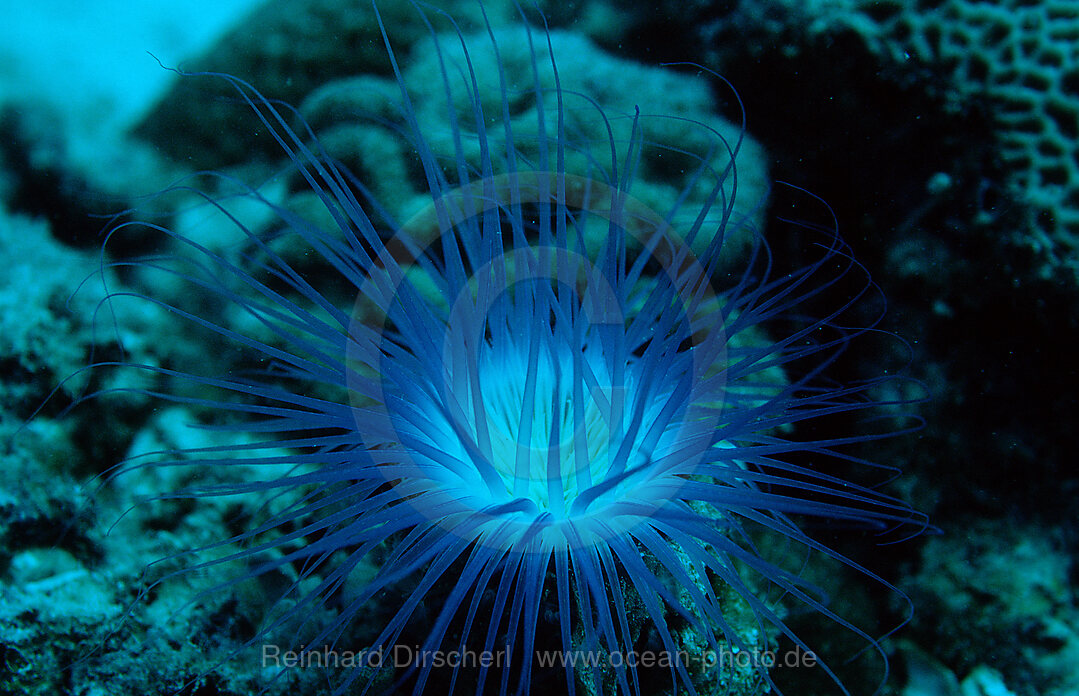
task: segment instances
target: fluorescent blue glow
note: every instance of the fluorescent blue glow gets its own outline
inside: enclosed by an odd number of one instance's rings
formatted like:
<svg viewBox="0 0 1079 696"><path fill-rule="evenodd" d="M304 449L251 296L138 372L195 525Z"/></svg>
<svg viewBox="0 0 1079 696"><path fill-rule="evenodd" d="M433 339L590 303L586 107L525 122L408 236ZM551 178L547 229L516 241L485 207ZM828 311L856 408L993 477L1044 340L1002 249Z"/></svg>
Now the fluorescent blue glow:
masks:
<svg viewBox="0 0 1079 696"><path fill-rule="evenodd" d="M664 394L644 392L635 373L641 363L623 359L623 384L615 385L598 349L586 346L577 350L554 344L552 333L522 329L523 337L482 343L474 371L466 365L448 366L447 381L452 384L463 382L466 386L441 397L447 400L459 398L458 409L437 403L438 395L429 395L426 415L433 428L425 434L432 446L461 462L465 477L443 479L446 486L459 486L461 499L472 499L477 508L524 499L533 515L548 513L559 519L568 516L583 492L618 478L623 470L641 470L664 445L662 437L650 444L645 443L648 432L640 423L657 424ZM625 499L631 478L611 487L603 498ZM486 487L479 475L467 476L481 467L492 469L496 484ZM530 332L545 335L535 342L534 366L529 366L530 345L521 343ZM573 361L574 353L581 355L578 364ZM471 397L478 392L480 404Z"/></svg>
<svg viewBox="0 0 1079 696"><path fill-rule="evenodd" d="M847 444L884 438L895 427L799 442L783 439L783 429L862 413L879 403L875 390L891 376L840 387L821 377L839 354L870 329L850 329L852 306L875 289L870 280L819 319L806 310L857 266L833 230L799 229L819 257L800 268L777 275L762 240L734 272L722 256L725 236L743 222L733 217L738 142L728 143L707 125L698 124L706 156L643 140L642 114L620 115L629 139L579 143L564 126L567 100L607 124L612 118L587 97L536 84L512 97L536 102L527 140L515 145L510 89L498 74L505 119L495 136L469 65L442 66L438 79L472 110L447 109L453 156L427 141L391 44L385 43L400 93L400 134L415 151L429 191L429 208L388 231L368 216L381 208L361 181L344 172L319 147L290 129L276 107L243 82L227 76L332 215L336 230L320 230L277 206L275 212L357 296L353 313L339 307L253 233L250 242L266 260L255 274L201 247L206 274L183 277L258 320L271 338L252 336L173 307L178 314L273 363L262 379L185 377L242 396L200 403L252 417L234 428L264 433L266 440L237 453L195 453L200 465L252 464L252 449L291 447L301 474L232 487L228 492L315 489L261 527L233 539L248 545L229 560L278 549L253 574L300 566L317 586L285 613L292 619L339 590L346 576L378 550L380 570L308 644L332 643L359 614L380 609L385 619L369 646L385 650L420 631L424 650L461 647L512 654L511 667L478 667L467 690L529 693L534 676L531 658L536 642L625 653L638 645L642 624L669 655L679 655L690 631L697 647L751 650L767 644L766 628L809 651L756 588L767 586L877 644L827 607L821 593L793 569L774 563L749 530L871 573L802 532L791 515L841 519L882 530L920 520L903 502L840 477L822 463L875 466L842 451ZM630 195L642 148L653 146L697 165L691 185L706 191L700 211L680 210L685 196L654 212ZM642 693L637 667L623 664L605 673L564 668L566 691ZM678 659L669 671L673 689L721 688L720 676ZM394 687L422 694L434 672L428 664L394 673ZM758 624L752 633L736 630L723 590L735 593ZM347 392L347 401L312 395L312 383ZM554 58L533 50L533 68L555 72ZM408 587L400 606L384 606L386 591ZM342 693L359 680L378 680L355 671L343 678ZM729 153L729 166L714 167L715 152ZM558 627L541 627L545 613L557 614ZM568 153L586 170L566 172ZM458 669L432 690L457 684ZM418 611L438 589L438 605ZM546 36L537 30L527 40L542 45ZM693 220L675 231L671 220ZM318 569L344 556L330 572Z"/></svg>

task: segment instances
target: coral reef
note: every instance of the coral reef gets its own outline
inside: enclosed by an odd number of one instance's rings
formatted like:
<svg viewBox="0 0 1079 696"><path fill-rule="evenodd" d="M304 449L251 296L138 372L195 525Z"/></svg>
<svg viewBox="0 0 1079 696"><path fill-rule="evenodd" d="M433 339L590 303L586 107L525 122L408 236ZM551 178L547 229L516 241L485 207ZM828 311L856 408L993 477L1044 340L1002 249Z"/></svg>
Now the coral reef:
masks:
<svg viewBox="0 0 1079 696"><path fill-rule="evenodd" d="M628 74L637 64L692 59L729 77L747 104L751 128L767 149L771 174L819 194L835 208L844 235L890 298L892 327L910 340L913 365L936 394L919 441L877 446L875 456L917 474L902 496L931 511L944 533L911 550L886 545L865 562L911 593L915 621L885 648L895 657L890 693L1067 694L1076 692L1074 562L1079 484L1069 468L1079 385L1069 337L1079 332L1076 281L1076 15L1074 2L833 0L668 1L651 4L612 2L541 3L560 42L583 46L580 71L603 62L610 82L646 96L603 104L619 114L683 98L693 119L709 120L717 105L700 83L678 96L657 67ZM286 572L176 612L204 586L187 576L173 579L136 603L144 562L197 546L258 517L258 499L142 502L126 513L138 496L189 482L151 467L104 488L95 477L123 457L166 446L229 445L233 441L185 427L207 419L195 408L151 412L137 395L57 417L81 390L122 386L128 377L73 378L30 424L23 422L62 377L93 359L117 359L121 341L130 359L188 371L199 364L228 366L231 356L197 343L164 314L129 308L89 321L101 296L97 270L100 220L86 211L113 213L130 204L116 195L160 189L188 168L215 168L256 184L267 200L321 220L298 178L282 175L275 143L255 135L248 112L225 90L183 79L137 131L142 140L101 143L81 133L65 153L63 128L98 120L101 98L84 112L57 119L3 84L0 198L19 213L0 217L5 273L0 320L3 468L0 478L0 619L0 691L16 693L119 692L171 693L210 667L206 656L239 647L268 610L259 598L296 580ZM377 194L395 214L406 217L423 185L400 142L354 117L382 113L397 97L370 13L333 0L267 2L206 55L176 67L227 71L249 78L268 94L299 105L334 155L361 173L377 167L387 175ZM157 208L155 219L225 255L237 240L231 220L180 191ZM906 610L836 574L819 582L837 589L839 611L892 625ZM200 694L256 692L264 682L254 659L228 662L196 685ZM431 60L426 30L401 3L387 3L388 30L401 51ZM110 290L155 288L168 301L183 302L184 288L164 275L119 268L108 277ZM272 233L272 220L236 197L230 181L199 181L254 231ZM149 234L110 241L106 260L159 250L161 241ZM658 198L682 184L678 167L655 164L644 185ZM318 693L313 674L296 669L267 691ZM480 27L476 2L436 2L454 13L466 34ZM280 238L273 247L306 273L326 270ZM517 20L512 4L496 0L485 5L495 27ZM241 312L202 307L223 322L255 330ZM724 86L712 83L719 109L736 117ZM911 357L884 349L869 359L900 365ZM770 210L751 211L757 221L790 215L773 200ZM808 252L779 238L775 248L796 258ZM869 366L852 358L838 366L858 375ZM179 566L168 563L151 568L151 580ZM595 54L582 34L619 57ZM156 160L145 140L173 161ZM804 616L785 617L800 630ZM69 298L81 278L92 280Z"/></svg>
<svg viewBox="0 0 1079 696"><path fill-rule="evenodd" d="M912 599L920 606L911 632L951 673L963 676L962 694L1013 693L1023 696L1071 694L1074 690L1075 666L1079 657L1079 620L1071 581L1074 560L1062 547L1061 533L996 521L970 520L963 528L963 541L943 536L930 539L923 550L921 566L910 584Z"/></svg>
<svg viewBox="0 0 1079 696"><path fill-rule="evenodd" d="M594 144L589 149L567 152L567 171L583 171L591 161L609 158L606 128L612 128L615 143L628 144L636 122L645 144L630 193L648 209L664 210L686 190L681 219L670 221L679 230L688 229L710 193L703 181L691 187L694 155L706 155L711 145L697 124L704 124L732 144L740 139L740 127L718 117L710 84L669 69L647 66L613 57L579 34L554 30L550 36L551 51L559 58L559 79L568 99L565 128L580 142ZM306 98L300 109L329 151L362 178L373 182L374 192L397 220L406 220L422 206L427 185L409 163L408 147L389 127L370 122L372 114L388 118L399 92L394 81L368 75L328 82ZM442 82L430 79L444 60L460 70L465 67L460 43L427 39L415 43L404 75L422 132L427 133L437 156L452 158L457 135L445 124L446 98ZM521 27L494 30L502 47L497 57L481 35L466 35L463 42L475 47L469 55L490 121L486 126L494 139L503 126L499 78L502 74L510 85L527 85L534 69L532 50ZM734 217L760 230L769 186L764 151L750 135L743 137L738 159L737 198L731 181L723 191L735 201ZM514 95L515 103L509 114L522 156L534 156L527 144L535 139L536 115L523 97ZM458 91L453 109L461 115L468 163L479 170L480 153L473 140L476 136L466 118L469 106ZM538 57L541 85L546 91L555 89L555 75L543 61L548 52L544 47ZM752 241L752 233L730 240L732 259L743 258ZM721 172L730 154L721 150L711 153L711 167ZM603 239L586 240L586 247L597 252ZM710 240L702 237L693 249L700 254ZM555 119L555 104L546 104L548 120ZM675 142L684 152L656 146ZM634 122L634 108L640 108L643 118ZM600 111L609 118L606 122L595 117Z"/></svg>
<svg viewBox="0 0 1079 696"><path fill-rule="evenodd" d="M952 90L950 108L961 109L978 100L994 123L997 149L1014 196L1029 208L1014 241L1032 247L1047 265L1043 273L1053 278L1059 270L1079 275L1079 160L1074 147L1079 131L1079 6L1069 0L980 2L965 0L912 4L898 1L825 0L803 10L813 16L809 32L834 32L846 27L860 34L873 51L898 64L911 60L948 77Z"/></svg>

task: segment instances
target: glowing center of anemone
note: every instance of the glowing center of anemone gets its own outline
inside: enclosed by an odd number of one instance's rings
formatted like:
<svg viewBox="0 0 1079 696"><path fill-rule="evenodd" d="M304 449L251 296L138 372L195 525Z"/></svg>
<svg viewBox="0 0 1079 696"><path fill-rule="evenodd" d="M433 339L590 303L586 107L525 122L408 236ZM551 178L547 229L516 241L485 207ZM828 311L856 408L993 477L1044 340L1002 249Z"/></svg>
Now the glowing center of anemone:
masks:
<svg viewBox="0 0 1079 696"><path fill-rule="evenodd" d="M534 373L534 393L529 395L527 357L518 353L504 360L500 367L491 359L479 375L490 438L490 463L501 478L508 496L528 498L544 511L552 511L551 496L560 493L567 509L582 489L603 480L616 464L613 459L623 436L611 415L611 400L625 399L626 390L613 388L603 366L589 360L583 368L599 381L590 386L582 385L580 400L575 400L571 360L556 361L549 350L540 351Z"/></svg>
<svg viewBox="0 0 1079 696"><path fill-rule="evenodd" d="M481 405L468 401L463 429L477 442L470 459L477 467L489 465L500 484L492 491L487 485L490 502L527 499L540 511L564 516L583 492L618 477L619 483L605 488L604 497L624 495L625 482L620 474L645 462L648 456L638 445L642 428L632 428L636 390L630 374L623 374L615 385L599 351L583 350L575 368L572 351L544 346L536 348L535 364L530 370L528 348L501 350L486 345L477 368ZM630 446L622 447L627 438L633 439Z"/></svg>

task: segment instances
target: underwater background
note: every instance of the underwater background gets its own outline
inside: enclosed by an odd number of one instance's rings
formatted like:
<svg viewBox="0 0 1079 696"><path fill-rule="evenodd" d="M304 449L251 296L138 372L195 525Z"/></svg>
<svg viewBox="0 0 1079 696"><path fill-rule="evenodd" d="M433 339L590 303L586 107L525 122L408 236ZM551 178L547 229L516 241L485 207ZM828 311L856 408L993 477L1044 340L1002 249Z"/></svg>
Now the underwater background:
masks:
<svg viewBox="0 0 1079 696"><path fill-rule="evenodd" d="M872 536L818 530L831 544L903 591L914 608L909 623L883 641L892 672L884 692L904 695L1079 694L1079 644L1076 444L1079 324L1079 4L1073 0L730 0L540 2L552 30L566 31L573 55L559 54L559 70L598 89L626 83L634 93L609 96L648 106L682 104L688 118L739 117L732 93L713 80L714 99L699 95L698 69L674 66L658 88L647 71L664 62L696 62L727 78L745 104L750 141L740 162L746 199L763 200L772 181L788 182L823 198L838 218L839 232L889 300L885 328L909 343L910 356L848 355L842 369L855 376L902 362L932 395L917 407L926 425L915 434L872 445L872 459L903 470L892 491L929 516L935 530L899 544L876 545ZM165 312L121 303L108 317L100 311L103 232L112 214L139 205L141 214L217 250L234 243L228 222L186 199L146 198L196 170L222 170L243 181L267 181L265 194L301 207L314 205L272 178L283 158L243 107L162 67L225 72L246 79L268 97L297 105L333 154L360 171L378 170L377 193L392 206L409 191L407 166L347 119L351 86L385 75L385 51L367 2L296 0L191 3L50 1L9 7L0 30L0 561L0 694L221 694L330 692L324 678L297 672L272 682L251 661L223 659L250 637L275 578L262 577L187 609L201 578L185 576L140 599L143 569L156 558L159 576L183 564L175 554L233 535L258 503L224 499L135 501L184 486L169 469L148 468L103 486L101 476L122 459L157 449L214 446L213 435L185 427L193 414L122 391L66 411L86 390L140 388L130 375L96 377L78 371L97 359L177 367L214 364L217 347L193 340ZM903 596L841 572L823 584L838 612L878 636L905 618ZM402 56L428 32L406 2L382 2L388 31ZM160 251L162 241L149 230L108 241L105 260L131 259ZM491 0L484 5L495 28L521 22L511 2ZM434 2L466 23L482 18L473 0ZM776 255L802 253L769 235L768 221L788 211L765 208L760 223ZM112 278L115 288L164 281L131 269ZM789 695L828 691L794 677L783 685ZM229 210L255 227L261 213L238 202ZM876 679L852 675L851 693L871 693ZM812 631L812 617L793 616L791 622Z"/></svg>

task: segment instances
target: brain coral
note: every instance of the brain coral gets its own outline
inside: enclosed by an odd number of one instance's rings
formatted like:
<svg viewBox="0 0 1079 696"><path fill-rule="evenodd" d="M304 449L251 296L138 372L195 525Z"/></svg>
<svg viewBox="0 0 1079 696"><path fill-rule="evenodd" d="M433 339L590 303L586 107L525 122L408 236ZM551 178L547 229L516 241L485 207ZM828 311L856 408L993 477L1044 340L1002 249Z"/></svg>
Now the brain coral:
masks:
<svg viewBox="0 0 1079 696"><path fill-rule="evenodd" d="M632 130L640 127L644 145L632 194L650 207L661 210L684 193L687 211L702 204L711 191L702 182L693 186L694 157L707 157L718 172L729 162L728 152L715 150L704 134L719 134L732 142L741 138L734 215L762 228L761 214L769 186L766 157L762 147L751 136L740 134L740 127L715 115L717 105L706 80L665 68L642 65L610 55L584 36L554 29L549 35L550 49L560 56L558 78L571 103L565 112L566 126L583 144L580 151L567 153L571 166L582 167L607 156L609 136L620 142L629 142ZM329 151L356 171L370 176L391 213L406 218L422 200L426 185L421 173L405 164L410 152L391 137L387 125L371 125L370 113L389 118L397 85L390 79L366 75L329 82L309 95L302 109ZM506 113L516 134L535 135L537 111L520 87L537 78L545 89L554 91L557 79L551 67L537 62L522 27L507 27L493 30L502 43L499 53L483 48L485 33L465 36L468 44L482 47L469 53L492 133L497 133L503 122L499 76L519 91ZM466 64L460 41L417 41L403 78L412 91L418 123L431 137L431 145L440 158L454 157L455 133L445 125L447 107L443 84L430 78L445 60L461 75ZM469 102L466 97L455 93L453 108L466 131ZM464 155L470 165L480 169L481 149L466 142ZM751 242L745 234L727 241L745 251ZM672 221L679 230L693 223L693 214L685 213L686 219ZM678 143L678 151L655 146L661 142ZM554 104L548 104L545 118L556 119ZM608 120L595 119L597 108L611 114ZM727 185L724 195L733 196L732 184ZM602 240L587 240L596 249ZM671 114L675 117L652 118L656 114ZM637 106L642 118L633 118ZM536 156L525 147L523 155ZM708 242L702 238L698 251Z"/></svg>
<svg viewBox="0 0 1079 696"><path fill-rule="evenodd" d="M957 109L977 99L987 106L995 123L999 156L1009 172L1014 197L1025 204L1029 212L1023 243L1033 246L1049 263L1044 272L1067 267L1079 274L1079 151L1075 145L1079 134L1079 4L1071 0L819 0L813 4L787 8L815 19L808 25L811 33L833 32L838 26L855 30L874 52L899 63L917 59L950 80Z"/></svg>

